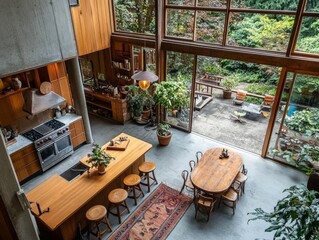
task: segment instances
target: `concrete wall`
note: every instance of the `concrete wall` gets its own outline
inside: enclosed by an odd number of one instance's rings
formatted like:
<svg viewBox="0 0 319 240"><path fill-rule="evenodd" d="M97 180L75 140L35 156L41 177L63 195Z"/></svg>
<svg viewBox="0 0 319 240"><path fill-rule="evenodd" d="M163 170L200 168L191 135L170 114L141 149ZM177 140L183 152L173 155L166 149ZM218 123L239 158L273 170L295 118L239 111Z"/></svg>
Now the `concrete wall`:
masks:
<svg viewBox="0 0 319 240"><path fill-rule="evenodd" d="M69 7L68 0L0 0L0 77L12 73L21 71L64 59L68 59L77 55L76 46Z"/></svg>

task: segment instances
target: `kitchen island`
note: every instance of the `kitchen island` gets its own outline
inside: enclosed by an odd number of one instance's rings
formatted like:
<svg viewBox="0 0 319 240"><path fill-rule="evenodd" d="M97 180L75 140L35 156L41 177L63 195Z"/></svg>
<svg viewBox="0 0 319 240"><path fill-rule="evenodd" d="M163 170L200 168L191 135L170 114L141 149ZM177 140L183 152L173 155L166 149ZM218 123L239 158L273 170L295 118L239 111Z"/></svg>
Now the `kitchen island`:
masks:
<svg viewBox="0 0 319 240"><path fill-rule="evenodd" d="M37 223L40 230L40 234L49 239L74 239L76 235L77 226L79 222L83 228L86 224L85 217L85 212L92 206L96 204L101 204L107 207L107 194L113 189L119 187L123 187L123 180L126 175L138 172L138 166L145 161L145 153L151 149L152 145L148 143L124 133L122 133L113 139L117 139L121 136L128 136L129 143L125 151L109 150L105 151L115 158L106 169L106 174L100 176L96 169L91 169L90 174L85 173L70 182L59 176L55 175L50 178L26 194L28 199L32 204L32 212L36 217ZM38 202L42 210L50 209L49 211L39 216L39 212L35 202ZM80 160L85 163L87 156ZM103 146L105 147L110 143L107 143Z"/></svg>

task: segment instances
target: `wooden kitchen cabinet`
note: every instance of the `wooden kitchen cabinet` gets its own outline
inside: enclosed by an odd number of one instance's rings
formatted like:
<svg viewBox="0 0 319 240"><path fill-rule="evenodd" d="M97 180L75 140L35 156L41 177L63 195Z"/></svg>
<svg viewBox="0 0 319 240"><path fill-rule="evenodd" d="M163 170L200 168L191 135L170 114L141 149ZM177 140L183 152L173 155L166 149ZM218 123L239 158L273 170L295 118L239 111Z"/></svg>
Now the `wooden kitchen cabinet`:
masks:
<svg viewBox="0 0 319 240"><path fill-rule="evenodd" d="M33 144L31 144L15 152L10 155L15 171L19 181L20 182L24 180L34 174L42 170L41 169L41 168L37 153Z"/></svg>
<svg viewBox="0 0 319 240"><path fill-rule="evenodd" d="M95 115L112 120L119 123L123 124L130 119L130 116L127 110L127 103L126 99L123 99L111 97L107 96L95 91L89 90L85 90L86 100L88 111L91 114Z"/></svg>
<svg viewBox="0 0 319 240"><path fill-rule="evenodd" d="M71 7L71 13L73 22L73 26L75 34L77 47L79 56L95 52L100 50L105 49L110 47L111 25L109 2L108 0L79 0L79 6Z"/></svg>
<svg viewBox="0 0 319 240"><path fill-rule="evenodd" d="M86 137L85 133L82 119L79 119L69 125L70 133L71 131L71 140L73 147L74 148L75 148L81 144L86 141Z"/></svg>

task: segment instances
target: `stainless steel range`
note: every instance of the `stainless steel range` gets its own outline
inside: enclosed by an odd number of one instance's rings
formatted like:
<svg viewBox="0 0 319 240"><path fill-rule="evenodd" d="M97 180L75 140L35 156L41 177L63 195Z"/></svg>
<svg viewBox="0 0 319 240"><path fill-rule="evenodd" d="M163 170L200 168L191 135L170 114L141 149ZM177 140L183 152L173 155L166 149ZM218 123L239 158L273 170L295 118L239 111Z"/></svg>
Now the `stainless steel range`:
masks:
<svg viewBox="0 0 319 240"><path fill-rule="evenodd" d="M35 147L39 158L41 166L43 171L45 171L51 167L64 159L73 153L73 147L71 141L69 128L66 124L54 119L38 126L23 134L23 136L34 142Z"/></svg>

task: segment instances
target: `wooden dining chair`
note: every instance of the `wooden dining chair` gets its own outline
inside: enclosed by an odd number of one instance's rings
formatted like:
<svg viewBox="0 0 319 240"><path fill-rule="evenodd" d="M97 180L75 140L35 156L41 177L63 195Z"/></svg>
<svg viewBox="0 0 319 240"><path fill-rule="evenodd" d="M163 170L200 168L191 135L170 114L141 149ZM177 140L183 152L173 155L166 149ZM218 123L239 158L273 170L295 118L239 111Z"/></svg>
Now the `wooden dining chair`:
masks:
<svg viewBox="0 0 319 240"><path fill-rule="evenodd" d="M245 184L248 178L247 175L243 174L245 173L239 172L238 173L235 179L235 182L239 183L239 184L241 195L244 193L245 193Z"/></svg>
<svg viewBox="0 0 319 240"><path fill-rule="evenodd" d="M197 151L196 154L196 156L197 164L201 158L202 158L203 154L201 151Z"/></svg>
<svg viewBox="0 0 319 240"><path fill-rule="evenodd" d="M190 171L191 173L196 166L196 162L194 160L190 160L189 163L190 169Z"/></svg>
<svg viewBox="0 0 319 240"><path fill-rule="evenodd" d="M218 209L220 206L221 202L226 206L232 208L233 210L233 216L235 213L236 205L238 197L238 195L236 191L231 187L226 191L226 192L221 195L219 202Z"/></svg>
<svg viewBox="0 0 319 240"><path fill-rule="evenodd" d="M183 170L181 174L181 175L183 179L183 185L179 193L180 195L183 192L184 188L188 191L194 191L194 187L190 179L190 176L188 171L187 170Z"/></svg>
<svg viewBox="0 0 319 240"><path fill-rule="evenodd" d="M214 206L217 200L215 197L206 195L200 191L196 189L195 192L195 197L194 201L195 207L195 219L197 219L197 213L199 212L203 213L207 215L206 221L208 222L210 217L210 213L214 210Z"/></svg>
<svg viewBox="0 0 319 240"><path fill-rule="evenodd" d="M241 170L242 173L246 175L247 175L248 171L248 170L245 166L245 164L243 164Z"/></svg>

